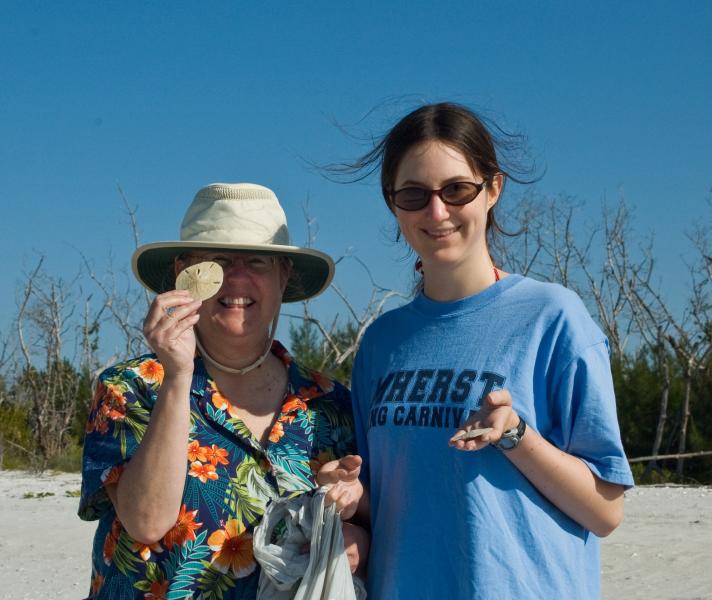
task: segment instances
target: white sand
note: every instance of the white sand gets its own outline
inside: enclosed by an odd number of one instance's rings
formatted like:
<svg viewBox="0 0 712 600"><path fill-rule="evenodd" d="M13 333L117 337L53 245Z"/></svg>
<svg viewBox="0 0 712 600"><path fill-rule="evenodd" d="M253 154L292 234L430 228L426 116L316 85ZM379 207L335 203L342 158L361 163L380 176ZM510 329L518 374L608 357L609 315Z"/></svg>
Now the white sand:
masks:
<svg viewBox="0 0 712 600"><path fill-rule="evenodd" d="M626 493L626 515L624 524L603 542L602 561L603 600L623 599L672 600L712 599L712 487L640 487ZM26 599L58 600L83 598L88 590L91 546L95 524L81 521L75 516L79 498L66 496L66 492L79 490L80 478L76 475L36 475L24 472L0 471L0 597L7 600ZM27 493L36 494L49 491L55 495L41 498L22 498Z"/></svg>
<svg viewBox="0 0 712 600"><path fill-rule="evenodd" d="M602 586L604 599L626 599L673 600L712 599L712 487L668 487L647 486L632 489L626 493L624 523L602 542Z"/></svg>
<svg viewBox="0 0 712 600"><path fill-rule="evenodd" d="M72 474L40 475L15 471L0 471L0 597L8 600L25 599L69 599L76 600L86 597L89 588L91 544L96 524L82 521L76 516L79 498L66 496L67 491L74 492L80 489L80 476ZM44 493L55 495L41 498L22 498L27 493Z"/></svg>

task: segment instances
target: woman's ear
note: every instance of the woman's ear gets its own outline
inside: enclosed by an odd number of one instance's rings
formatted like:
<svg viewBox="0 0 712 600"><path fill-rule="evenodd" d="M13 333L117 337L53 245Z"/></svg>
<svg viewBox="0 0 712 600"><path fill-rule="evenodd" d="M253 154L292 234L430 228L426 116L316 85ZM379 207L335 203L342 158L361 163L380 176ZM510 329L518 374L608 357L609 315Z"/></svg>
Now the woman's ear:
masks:
<svg viewBox="0 0 712 600"><path fill-rule="evenodd" d="M503 188L504 182L504 175L501 173L496 173L491 179L486 189L487 191L487 206L488 210L494 206L498 200Z"/></svg>

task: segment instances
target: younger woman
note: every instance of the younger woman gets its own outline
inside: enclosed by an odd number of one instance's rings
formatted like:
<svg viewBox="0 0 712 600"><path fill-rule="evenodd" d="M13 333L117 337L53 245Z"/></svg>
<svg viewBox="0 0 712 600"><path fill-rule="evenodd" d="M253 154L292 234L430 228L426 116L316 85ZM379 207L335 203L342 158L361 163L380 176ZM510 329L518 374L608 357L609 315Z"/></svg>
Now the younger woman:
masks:
<svg viewBox="0 0 712 600"><path fill-rule="evenodd" d="M597 598L600 592L599 537L608 535L622 521L624 489L634 483L620 442L607 341L576 294L559 285L540 282L500 270L489 257L488 234L497 229L494 212L507 176L499 163L492 137L481 121L465 107L448 103L423 106L402 119L360 165L381 164L382 193L405 239L419 258L423 289L412 302L379 318L365 334L355 363L352 390L362 479L370 499L372 542L369 566L369 593L372 598L487 599ZM488 428L476 438L458 439L464 432Z"/></svg>

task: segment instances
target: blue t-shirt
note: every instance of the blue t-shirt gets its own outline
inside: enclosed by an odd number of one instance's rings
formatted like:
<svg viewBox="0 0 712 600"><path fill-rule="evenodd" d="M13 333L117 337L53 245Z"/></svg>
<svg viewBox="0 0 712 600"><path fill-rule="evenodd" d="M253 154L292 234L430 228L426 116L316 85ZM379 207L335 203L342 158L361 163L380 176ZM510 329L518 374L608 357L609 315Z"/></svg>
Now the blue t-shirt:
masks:
<svg viewBox="0 0 712 600"><path fill-rule="evenodd" d="M497 448L490 446L476 452L464 452L448 447L449 438L492 389L509 389L516 412L549 442L584 461L599 478L627 486L634 484L621 444L606 340L577 295L563 287L512 274L475 296L452 302L433 302L421 294L408 305L385 314L367 330L354 365L352 393L359 451L364 459L363 476L370 489L372 533L369 573L369 597L394 599L490 599L597 598L600 593L599 539L545 499Z"/></svg>

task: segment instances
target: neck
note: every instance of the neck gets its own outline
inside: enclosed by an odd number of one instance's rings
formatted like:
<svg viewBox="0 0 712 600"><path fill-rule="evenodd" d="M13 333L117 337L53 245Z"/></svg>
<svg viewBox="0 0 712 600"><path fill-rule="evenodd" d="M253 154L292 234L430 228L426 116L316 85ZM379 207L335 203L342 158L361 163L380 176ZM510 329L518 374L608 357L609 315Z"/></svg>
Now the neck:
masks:
<svg viewBox="0 0 712 600"><path fill-rule="evenodd" d="M272 322L266 341L262 341L260 345L256 347L254 343L240 342L233 342L232 347L228 344L216 344L220 348L211 349L210 347L206 348L200 339L199 334L196 330L196 345L206 363L219 370L234 375L244 375L260 366L270 354L271 347L277 327L279 313L277 313ZM235 356L244 357L254 357L247 361L240 360L240 365L234 358ZM227 353L223 348L228 348Z"/></svg>
<svg viewBox="0 0 712 600"><path fill-rule="evenodd" d="M236 375L214 368L210 363L206 363L206 369L222 395L234 406L254 416L262 416L273 415L282 405L287 387L287 370L281 361L270 353L261 365L248 373L243 375ZM239 418L246 419L246 415L241 413Z"/></svg>
<svg viewBox="0 0 712 600"><path fill-rule="evenodd" d="M432 300L443 302L452 301L474 295L496 283L495 269L488 254L485 259L480 261L475 265L470 263L462 264L443 265L442 263L423 265L424 277L424 294ZM504 276L503 272L497 271L500 277Z"/></svg>

